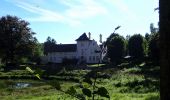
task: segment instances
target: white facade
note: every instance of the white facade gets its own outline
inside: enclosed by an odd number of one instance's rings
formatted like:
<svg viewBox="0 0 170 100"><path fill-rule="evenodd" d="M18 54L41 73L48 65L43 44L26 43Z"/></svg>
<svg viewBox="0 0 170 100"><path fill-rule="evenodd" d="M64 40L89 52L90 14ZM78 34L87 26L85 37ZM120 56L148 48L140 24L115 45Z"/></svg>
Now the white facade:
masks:
<svg viewBox="0 0 170 100"><path fill-rule="evenodd" d="M100 55L101 55L100 53L101 49L100 47L95 40L90 40L85 33L83 35L79 37L80 38L76 40L77 42L77 44L67 44L67 46L70 45L72 45L73 48L75 45L75 50L73 51L74 50L68 51L70 50L64 50L66 49L70 49L66 47L63 48L66 48L62 50L58 52L59 51L53 52L48 53L48 55L44 56L42 60L45 62L62 63L63 59L65 58L70 59L74 59L74 58L78 59L78 62L85 61L83 62L90 63L98 63L100 60ZM63 44L58 44L58 46L61 46L65 44Z"/></svg>
<svg viewBox="0 0 170 100"><path fill-rule="evenodd" d="M96 53L96 51L100 51L101 50L99 46L96 41L92 40L90 41L78 41L77 44L77 58L83 60L88 63L98 63L100 59L100 53Z"/></svg>

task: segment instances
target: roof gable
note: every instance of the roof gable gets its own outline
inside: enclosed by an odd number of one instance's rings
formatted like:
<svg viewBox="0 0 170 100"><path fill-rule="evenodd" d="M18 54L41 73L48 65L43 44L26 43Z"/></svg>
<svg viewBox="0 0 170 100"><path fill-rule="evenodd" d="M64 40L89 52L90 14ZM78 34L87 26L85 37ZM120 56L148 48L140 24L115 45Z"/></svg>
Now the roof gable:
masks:
<svg viewBox="0 0 170 100"><path fill-rule="evenodd" d="M77 45L75 44L58 44L56 45L55 45L51 52L76 52L77 48Z"/></svg>
<svg viewBox="0 0 170 100"><path fill-rule="evenodd" d="M91 40L87 37L86 33L84 33L77 39L75 40L78 41L88 41Z"/></svg>

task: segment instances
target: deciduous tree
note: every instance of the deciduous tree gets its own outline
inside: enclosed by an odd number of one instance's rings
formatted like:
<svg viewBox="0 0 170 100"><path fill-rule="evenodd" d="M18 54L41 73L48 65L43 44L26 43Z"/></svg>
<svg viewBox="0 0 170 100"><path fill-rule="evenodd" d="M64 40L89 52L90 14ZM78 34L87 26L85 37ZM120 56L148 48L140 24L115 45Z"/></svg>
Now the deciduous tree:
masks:
<svg viewBox="0 0 170 100"><path fill-rule="evenodd" d="M144 40L143 36L142 36L139 34L134 34L136 35L131 36L128 43L129 55L136 58L142 58L144 55Z"/></svg>
<svg viewBox="0 0 170 100"><path fill-rule="evenodd" d="M15 16L12 16L8 15L6 16L2 16L0 19L0 51L0 55L3 60L7 63L7 62L12 63L16 63L18 59L22 58L23 57L27 57L32 55L35 46L36 38L32 36L35 34L35 33L30 30L32 29L28 27L29 23L24 20L21 19Z"/></svg>
<svg viewBox="0 0 170 100"><path fill-rule="evenodd" d="M117 34L113 33L115 34L113 34L109 37L107 41L108 53L108 57L110 58L111 62L116 63L116 64L119 63L121 59L122 59L125 54L125 39L121 36Z"/></svg>
<svg viewBox="0 0 170 100"><path fill-rule="evenodd" d="M47 37L46 43L45 41L44 44L44 54L47 55L49 51L50 53L52 49L53 51L55 44L56 46L56 41L50 37Z"/></svg>

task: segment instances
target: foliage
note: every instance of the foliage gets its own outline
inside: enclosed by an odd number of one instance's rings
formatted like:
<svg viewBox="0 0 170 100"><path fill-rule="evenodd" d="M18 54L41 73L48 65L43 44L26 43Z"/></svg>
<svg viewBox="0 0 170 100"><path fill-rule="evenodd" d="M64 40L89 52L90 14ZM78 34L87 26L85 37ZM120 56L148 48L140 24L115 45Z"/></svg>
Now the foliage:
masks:
<svg viewBox="0 0 170 100"><path fill-rule="evenodd" d="M153 61L158 62L159 62L160 49L159 46L159 34L157 33L153 34L152 33L149 43L149 55Z"/></svg>
<svg viewBox="0 0 170 100"><path fill-rule="evenodd" d="M125 39L121 36L117 34L111 34L111 35L107 40L108 54L109 59L110 57L111 62L119 63L121 59L125 54Z"/></svg>
<svg viewBox="0 0 170 100"><path fill-rule="evenodd" d="M146 33L144 39L144 51L146 56L148 56L149 48L150 35L149 33Z"/></svg>
<svg viewBox="0 0 170 100"><path fill-rule="evenodd" d="M155 28L154 24L152 22L150 25L150 30L151 34L158 33L158 28Z"/></svg>
<svg viewBox="0 0 170 100"><path fill-rule="evenodd" d="M136 35L131 36L128 43L129 55L136 58L142 58L144 55L144 40L143 36L142 36L139 34L134 34Z"/></svg>
<svg viewBox="0 0 170 100"><path fill-rule="evenodd" d="M72 85L68 90L64 91L62 90L61 85L57 80L50 81L50 82L45 80L41 78L39 73L42 71L36 71L38 70L33 71L30 67L26 67L27 72L28 71L36 77L41 80L47 83L55 88L55 89L70 95L76 98L80 98L78 99L84 100L84 96L83 95L90 97L92 97L92 100L96 99L95 98L95 95L98 95L102 97L110 98L109 93L105 87L98 87L96 86L97 74L98 74L97 72L93 74L95 74L95 78L94 76L93 79L95 81L93 81L89 78L87 77L83 80L81 84L83 87L82 89L82 93L83 93L80 97L80 93L79 95L76 90ZM87 83L93 88L91 89L90 89L84 86L83 85L83 82Z"/></svg>
<svg viewBox="0 0 170 100"><path fill-rule="evenodd" d="M32 36L35 34L35 33L31 31L32 30L28 27L29 23L15 16L12 16L8 15L0 18L0 49L0 55L3 61L12 63L17 62L17 60L23 57L30 57L33 53L33 51L35 47L35 42L37 41L35 37Z"/></svg>
<svg viewBox="0 0 170 100"><path fill-rule="evenodd" d="M101 87L97 86L97 84L98 78L97 80L99 72L95 71L93 71L94 76L93 74L93 76L89 76L84 78L81 84L83 86L82 89L83 94L87 96L92 98L92 100L96 99L95 98L95 94L96 95L103 97L110 98L108 90L104 87ZM88 84L85 84L86 83Z"/></svg>
<svg viewBox="0 0 170 100"><path fill-rule="evenodd" d="M33 52L34 52L31 58L30 58L32 62L37 62L35 63L40 64L41 60L41 58L39 57L43 56L43 45L37 42L35 48Z"/></svg>
<svg viewBox="0 0 170 100"><path fill-rule="evenodd" d="M111 100L133 100L131 99L138 100L159 100L159 73L160 67L151 65L144 62L143 63L134 65L130 63L122 63L121 66L114 68L110 65L108 65L112 67L106 67L108 68L102 67L102 70L98 67L94 68L98 70L98 76L96 82L95 81L96 85L95 91L98 91L98 87L99 88L105 87L109 93L110 99ZM23 82L27 82L28 81L32 83L36 82L36 84L31 86L31 87L21 89L5 88L0 89L0 96L2 100L9 100L18 99L40 100L44 99L49 100L53 100L57 99L62 100L73 100L77 98L79 99L84 97L86 96L86 100L90 99L93 97L89 97L85 95L84 95L82 90L83 88L87 88L92 92L92 86L94 82L94 76L89 76L85 78L86 74L90 72L92 73L96 73L90 69L82 70L84 69L80 69L78 70L66 71L66 73L64 74L50 75L49 77L53 76L54 77L49 79L51 80L40 80L42 81L33 80L34 78L33 77L29 78L26 78L27 80L22 80L22 78L19 78L19 81ZM11 77L15 75L22 75L20 76L28 75L32 75L27 72L29 71L19 70L13 70L9 72L0 72L0 76L9 76ZM99 78L100 74L111 74L111 78ZM95 94L95 99L101 100L100 99L106 100L108 99L97 94ZM68 91L69 90L76 90L74 97L67 93L64 93ZM83 80L81 81L74 81L70 78L75 78L78 77L78 80ZM4 81L1 77L2 86L4 86L2 81ZM66 76L67 80L60 80L65 78ZM13 77L12 81L16 81L15 77L14 79ZM41 79L45 78L41 75ZM14 95L8 95L12 93ZM60 77L56 79L55 77ZM70 89L73 88L75 89Z"/></svg>
<svg viewBox="0 0 170 100"><path fill-rule="evenodd" d="M150 34L146 33L145 36L145 40L148 41L150 40Z"/></svg>
<svg viewBox="0 0 170 100"><path fill-rule="evenodd" d="M157 30L159 29L157 28L155 28L153 23L151 23L150 26L151 34L149 36L148 46L149 46L148 50L148 54L152 61L156 63L160 62L159 61L160 50L159 45L159 34Z"/></svg>
<svg viewBox="0 0 170 100"><path fill-rule="evenodd" d="M47 55L49 51L50 52L51 52L56 44L56 41L50 37L47 37L46 43L45 41L43 45L44 47L44 54Z"/></svg>
<svg viewBox="0 0 170 100"><path fill-rule="evenodd" d="M27 72L28 71L36 77L41 80L40 75L41 71L39 70L33 71L30 67L26 67Z"/></svg>

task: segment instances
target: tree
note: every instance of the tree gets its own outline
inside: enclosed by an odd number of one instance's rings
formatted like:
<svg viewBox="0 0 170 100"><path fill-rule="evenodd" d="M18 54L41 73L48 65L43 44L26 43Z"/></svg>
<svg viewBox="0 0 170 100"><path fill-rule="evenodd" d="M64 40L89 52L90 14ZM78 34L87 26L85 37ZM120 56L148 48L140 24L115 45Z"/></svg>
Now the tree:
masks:
<svg viewBox="0 0 170 100"><path fill-rule="evenodd" d="M47 55L49 51L50 52L51 52L56 44L56 41L50 37L47 37L46 43L45 41L43 47L44 45L44 54Z"/></svg>
<svg viewBox="0 0 170 100"><path fill-rule="evenodd" d="M147 55L148 57L149 47L150 35L149 33L146 33L144 39L144 43L145 55Z"/></svg>
<svg viewBox="0 0 170 100"><path fill-rule="evenodd" d="M145 40L148 41L149 41L150 37L150 36L147 32L145 35Z"/></svg>
<svg viewBox="0 0 170 100"><path fill-rule="evenodd" d="M151 23L150 26L150 32L153 33L157 33L157 27L156 29L153 23Z"/></svg>
<svg viewBox="0 0 170 100"><path fill-rule="evenodd" d="M110 58L111 62L118 64L121 60L122 58L125 54L125 39L121 36L117 34L111 34L111 35L107 40L108 44L107 42L108 52L108 57Z"/></svg>
<svg viewBox="0 0 170 100"><path fill-rule="evenodd" d="M161 78L160 87L161 87L160 90L161 100L170 100L170 41L169 43L170 35L170 27L169 29L170 23L170 1L168 0L159 0L159 24L160 40L160 47L161 53L160 51L161 61L160 59L161 63L160 62L161 66L161 73L160 80Z"/></svg>
<svg viewBox="0 0 170 100"><path fill-rule="evenodd" d="M32 58L31 56L31 61L36 62L38 64L40 64L41 60L41 58L39 57L43 56L43 44L37 42L35 48L33 52L34 52Z"/></svg>
<svg viewBox="0 0 170 100"><path fill-rule="evenodd" d="M7 63L16 63L18 59L22 59L20 58L24 57L32 56L35 45L36 40L37 41L35 37L32 36L35 34L35 33L30 30L32 29L28 27L29 23L15 16L12 16L8 15L6 16L2 16L0 19L0 49L0 55L3 60Z"/></svg>
<svg viewBox="0 0 170 100"><path fill-rule="evenodd" d="M142 58L144 55L144 40L143 36L142 36L139 34L134 34L136 35L131 36L128 43L129 55L136 58Z"/></svg>
<svg viewBox="0 0 170 100"><path fill-rule="evenodd" d="M160 54L159 39L159 34L158 33L154 33L152 34L151 34L149 42L149 45L148 52L149 50L148 54L151 59L153 62L158 64L159 62L159 61L160 56L159 58Z"/></svg>

